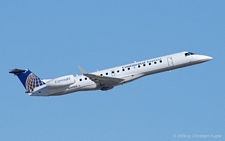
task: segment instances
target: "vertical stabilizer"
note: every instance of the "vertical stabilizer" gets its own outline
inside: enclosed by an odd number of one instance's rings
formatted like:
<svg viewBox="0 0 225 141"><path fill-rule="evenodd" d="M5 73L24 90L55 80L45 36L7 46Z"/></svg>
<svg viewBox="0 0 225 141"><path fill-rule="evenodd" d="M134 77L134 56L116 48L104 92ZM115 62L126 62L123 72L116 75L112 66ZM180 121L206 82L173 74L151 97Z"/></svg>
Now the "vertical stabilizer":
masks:
<svg viewBox="0 0 225 141"><path fill-rule="evenodd" d="M38 77L28 69L13 69L8 73L11 73L17 76L18 76L18 77L23 85L27 91L27 93L29 93L33 92L34 88L37 87L44 85L45 83Z"/></svg>

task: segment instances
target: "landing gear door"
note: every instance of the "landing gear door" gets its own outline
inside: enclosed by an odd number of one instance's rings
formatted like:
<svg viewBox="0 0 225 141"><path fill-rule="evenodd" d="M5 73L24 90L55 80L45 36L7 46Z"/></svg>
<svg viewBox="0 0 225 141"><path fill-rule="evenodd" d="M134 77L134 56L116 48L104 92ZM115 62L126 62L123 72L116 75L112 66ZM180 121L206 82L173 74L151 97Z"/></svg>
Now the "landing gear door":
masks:
<svg viewBox="0 0 225 141"><path fill-rule="evenodd" d="M172 57L169 57L167 58L168 64L169 67L173 67L174 65Z"/></svg>

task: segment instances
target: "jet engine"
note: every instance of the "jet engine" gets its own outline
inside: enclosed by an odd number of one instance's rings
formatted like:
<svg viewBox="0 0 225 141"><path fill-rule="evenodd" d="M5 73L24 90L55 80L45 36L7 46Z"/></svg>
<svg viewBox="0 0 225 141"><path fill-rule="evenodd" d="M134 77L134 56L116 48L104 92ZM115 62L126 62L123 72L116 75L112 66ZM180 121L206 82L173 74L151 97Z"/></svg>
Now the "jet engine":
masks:
<svg viewBox="0 0 225 141"><path fill-rule="evenodd" d="M46 86L50 88L55 88L68 86L75 83L75 79L73 75L66 75L68 76L64 76L56 78L51 80L46 83Z"/></svg>

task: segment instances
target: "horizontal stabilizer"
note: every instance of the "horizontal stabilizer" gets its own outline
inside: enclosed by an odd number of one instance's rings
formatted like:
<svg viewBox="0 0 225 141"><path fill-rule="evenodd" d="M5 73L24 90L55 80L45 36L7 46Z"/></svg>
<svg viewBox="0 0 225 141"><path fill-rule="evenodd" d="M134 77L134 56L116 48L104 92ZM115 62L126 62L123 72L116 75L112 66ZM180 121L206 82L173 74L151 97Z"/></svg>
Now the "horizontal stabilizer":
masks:
<svg viewBox="0 0 225 141"><path fill-rule="evenodd" d="M23 69L19 69L15 68L14 69L10 69L12 70L8 73L11 73L15 75L18 75L27 71Z"/></svg>

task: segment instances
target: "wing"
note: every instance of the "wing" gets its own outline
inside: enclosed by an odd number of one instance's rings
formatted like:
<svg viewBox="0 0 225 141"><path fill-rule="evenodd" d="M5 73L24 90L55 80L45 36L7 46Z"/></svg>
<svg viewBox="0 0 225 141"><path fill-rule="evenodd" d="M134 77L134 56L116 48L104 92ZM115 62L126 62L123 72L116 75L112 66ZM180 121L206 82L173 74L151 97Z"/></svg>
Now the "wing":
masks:
<svg viewBox="0 0 225 141"><path fill-rule="evenodd" d="M102 85L114 85L118 84L124 80L124 79L109 77L96 75L94 74L84 74L82 75L86 76L96 83L100 83Z"/></svg>
<svg viewBox="0 0 225 141"><path fill-rule="evenodd" d="M124 79L111 77L103 76L92 74L87 73L84 69L79 66L78 67L83 74L83 75L88 77L90 79L96 83L101 85L104 86L109 86L116 85L123 81L124 81Z"/></svg>

